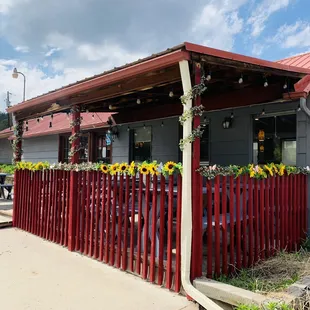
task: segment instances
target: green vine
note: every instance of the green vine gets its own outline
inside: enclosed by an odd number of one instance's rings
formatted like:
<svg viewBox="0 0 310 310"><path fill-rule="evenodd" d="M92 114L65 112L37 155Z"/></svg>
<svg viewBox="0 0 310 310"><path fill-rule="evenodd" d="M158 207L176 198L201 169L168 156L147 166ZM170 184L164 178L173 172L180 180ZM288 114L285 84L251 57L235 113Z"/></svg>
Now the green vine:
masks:
<svg viewBox="0 0 310 310"><path fill-rule="evenodd" d="M23 152L22 148L20 147L22 142L23 128L23 121L18 121L16 125L14 127L14 132L15 138L12 143L12 147L14 155L13 162L13 164L16 164L16 162L20 161L22 156Z"/></svg>
<svg viewBox="0 0 310 310"><path fill-rule="evenodd" d="M189 100L195 99L203 94L207 89L207 85L206 87L205 83L208 79L204 76L203 68L201 69L202 73L201 78L199 84L195 85L185 94L180 98L182 105L186 105ZM186 144L194 142L196 138L201 138L204 132L206 124L201 124L192 130L192 132L186 137L180 140L179 146L182 151L184 150ZM191 120L196 116L202 116L204 111L203 105L198 105L200 106L195 106L184 112L179 118L179 123L183 126L186 121ZM200 65L196 66L200 68Z"/></svg>

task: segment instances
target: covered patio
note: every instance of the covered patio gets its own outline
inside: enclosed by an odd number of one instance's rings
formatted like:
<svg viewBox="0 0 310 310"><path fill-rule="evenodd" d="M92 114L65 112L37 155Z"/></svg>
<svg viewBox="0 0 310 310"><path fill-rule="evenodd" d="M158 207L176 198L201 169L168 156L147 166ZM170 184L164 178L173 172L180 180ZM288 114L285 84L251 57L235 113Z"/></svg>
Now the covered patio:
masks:
<svg viewBox="0 0 310 310"><path fill-rule="evenodd" d="M306 170L296 170L290 175L286 172L281 176L278 172L265 179L252 179L249 175L231 171L219 171L214 165L246 165L252 163L264 165L272 162L304 167L309 163L310 149L307 145L310 130L306 114L301 110L300 99L306 97L305 82L310 71L186 43L166 51L51 92L12 107L7 111L14 113L17 123L16 161L21 160L23 121L60 112L70 112L72 132L71 164L79 164L81 112L114 112L109 134L112 138L112 163L126 163L123 174L119 165L115 173L105 173L102 165L90 164L86 167L65 165L43 166L36 169L20 165L15 176L14 225L48 239L117 267L140 275L144 278L178 292L181 290L181 273L183 287L188 274L192 280L203 275L214 277L247 267L281 249L297 250L307 231L308 198ZM191 110L192 104L203 111L184 118L183 130L178 118ZM195 128L205 128L193 139L187 140ZM196 87L205 90L193 98L188 95ZM150 163L143 172L143 164L146 160L157 167L152 174ZM179 147L180 139L186 140L182 152ZM136 162L131 173L129 163ZM183 104L179 100L183 94Z"/></svg>

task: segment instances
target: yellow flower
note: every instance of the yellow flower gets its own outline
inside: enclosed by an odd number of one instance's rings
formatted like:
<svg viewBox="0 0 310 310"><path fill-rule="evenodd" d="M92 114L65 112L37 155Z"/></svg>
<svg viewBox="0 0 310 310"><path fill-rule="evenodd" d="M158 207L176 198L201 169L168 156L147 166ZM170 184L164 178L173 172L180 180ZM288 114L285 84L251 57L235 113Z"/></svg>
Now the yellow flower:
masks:
<svg viewBox="0 0 310 310"><path fill-rule="evenodd" d="M132 176L136 175L135 174L135 163L136 162L132 161L128 168L128 173Z"/></svg>
<svg viewBox="0 0 310 310"><path fill-rule="evenodd" d="M119 172L123 174L127 172L126 171L128 170L128 164L126 163L121 163L119 167Z"/></svg>
<svg viewBox="0 0 310 310"><path fill-rule="evenodd" d="M151 163L149 166L150 173L153 175L159 175L158 169L158 165L154 163Z"/></svg>
<svg viewBox="0 0 310 310"><path fill-rule="evenodd" d="M172 175L174 171L174 169L176 165L177 164L171 161L167 162L164 166L164 170L168 172L170 176L171 175Z"/></svg>
<svg viewBox="0 0 310 310"><path fill-rule="evenodd" d="M100 169L103 173L107 174L105 173L108 173L109 170L107 165L106 164L102 164L100 167Z"/></svg>
<svg viewBox="0 0 310 310"><path fill-rule="evenodd" d="M281 176L283 176L285 171L285 165L281 165L280 167L279 174Z"/></svg>
<svg viewBox="0 0 310 310"><path fill-rule="evenodd" d="M44 165L42 162L38 162L34 167L34 170L40 170L44 169L45 166Z"/></svg>
<svg viewBox="0 0 310 310"><path fill-rule="evenodd" d="M148 165L146 164L142 164L139 169L140 173L145 175L149 174L150 171Z"/></svg>
<svg viewBox="0 0 310 310"><path fill-rule="evenodd" d="M253 178L255 176L255 172L252 168L250 171L250 178Z"/></svg>
<svg viewBox="0 0 310 310"><path fill-rule="evenodd" d="M119 165L120 164L116 163L112 165L110 169L110 171L111 175L115 175L119 170Z"/></svg>
<svg viewBox="0 0 310 310"><path fill-rule="evenodd" d="M267 165L265 165L264 168L268 171L271 176L273 176L273 173L272 168L271 168Z"/></svg>

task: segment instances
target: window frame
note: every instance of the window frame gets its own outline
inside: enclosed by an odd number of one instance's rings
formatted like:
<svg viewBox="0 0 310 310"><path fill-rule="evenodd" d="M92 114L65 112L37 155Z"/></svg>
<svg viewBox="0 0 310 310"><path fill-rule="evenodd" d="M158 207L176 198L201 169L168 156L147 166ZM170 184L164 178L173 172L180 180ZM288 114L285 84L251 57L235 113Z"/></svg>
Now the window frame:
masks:
<svg viewBox="0 0 310 310"><path fill-rule="evenodd" d="M136 161L134 157L134 153L135 135L135 130L142 128L143 130L146 130L149 128L151 130L150 143L150 163L152 160L152 152L153 134L153 128L151 125L147 125L144 129L144 126L140 126L133 128L129 130L129 162Z"/></svg>

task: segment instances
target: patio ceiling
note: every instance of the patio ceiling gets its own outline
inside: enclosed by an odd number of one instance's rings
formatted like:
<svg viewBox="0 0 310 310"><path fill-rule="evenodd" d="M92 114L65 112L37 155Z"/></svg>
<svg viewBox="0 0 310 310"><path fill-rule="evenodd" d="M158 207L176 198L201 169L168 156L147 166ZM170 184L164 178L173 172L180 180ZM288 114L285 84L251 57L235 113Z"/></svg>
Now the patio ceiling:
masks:
<svg viewBox="0 0 310 310"><path fill-rule="evenodd" d="M100 112L119 112L119 116L114 116L127 122L130 113L130 121L155 117L165 117L182 114L182 108L179 98L182 94L181 78L178 63L182 60L198 61L202 64L206 74L210 73L212 77L208 84L208 90L205 94L203 101L208 110L225 108L228 104L233 107L240 105L240 101L244 96L249 100L243 100L243 105L254 104L283 98L283 93L294 90L294 84L310 73L308 69L298 68L222 51L188 43L184 43L166 51L124 66L62 88L32 99L9 108L7 112L13 112L18 120L23 120L62 111L68 111L72 105L81 104L85 110ZM289 85L287 89L282 89L285 83ZM268 88L262 85L268 80ZM241 76L244 83L238 83ZM172 91L175 96L172 97L168 94ZM164 109L160 109L160 105L165 105ZM253 96L260 99L254 99L252 103Z"/></svg>

